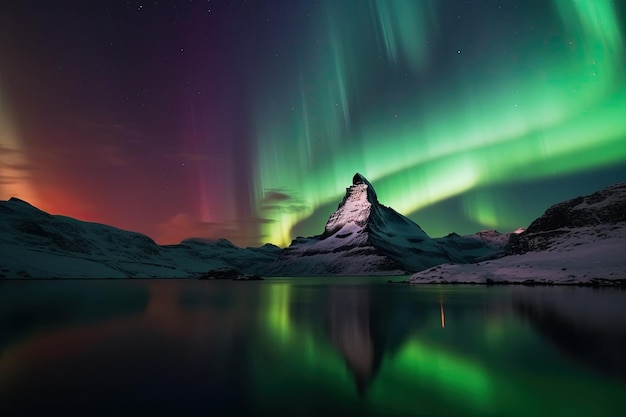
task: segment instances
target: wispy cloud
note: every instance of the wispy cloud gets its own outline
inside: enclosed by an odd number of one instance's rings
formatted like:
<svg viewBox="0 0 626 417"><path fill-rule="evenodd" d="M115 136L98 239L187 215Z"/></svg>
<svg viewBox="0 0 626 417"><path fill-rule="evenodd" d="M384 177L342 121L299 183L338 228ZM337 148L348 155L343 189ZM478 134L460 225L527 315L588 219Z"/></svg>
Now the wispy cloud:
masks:
<svg viewBox="0 0 626 417"><path fill-rule="evenodd" d="M29 190L25 197L32 197L30 190L30 181L32 173L37 168L36 165L27 162L24 151L5 145L0 144L0 194L3 198L14 195Z"/></svg>
<svg viewBox="0 0 626 417"><path fill-rule="evenodd" d="M272 189L265 192L263 200L264 203L280 202L293 200L292 196L282 191Z"/></svg>
<svg viewBox="0 0 626 417"><path fill-rule="evenodd" d="M17 162L8 161L0 158L0 171L7 170L23 172L29 172L36 169L36 167L34 164L26 163L21 161Z"/></svg>
<svg viewBox="0 0 626 417"><path fill-rule="evenodd" d="M3 185L7 186L10 185L14 185L18 184L22 182L27 179L24 177L20 177L8 175L3 175L5 174L0 173L0 186Z"/></svg>
<svg viewBox="0 0 626 417"><path fill-rule="evenodd" d="M267 211L281 212L286 213L301 212L309 210L309 207L298 193L289 193L288 190L280 189L267 189L264 194L261 204L261 209Z"/></svg>

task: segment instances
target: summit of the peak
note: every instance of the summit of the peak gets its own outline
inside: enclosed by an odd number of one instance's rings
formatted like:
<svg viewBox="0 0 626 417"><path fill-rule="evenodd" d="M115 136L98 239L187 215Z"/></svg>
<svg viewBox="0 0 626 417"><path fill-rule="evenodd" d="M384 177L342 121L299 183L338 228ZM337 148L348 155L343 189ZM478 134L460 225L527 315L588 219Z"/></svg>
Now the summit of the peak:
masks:
<svg viewBox="0 0 626 417"><path fill-rule="evenodd" d="M353 182L353 185L361 184L365 184L370 185L367 179L361 174L357 172L353 177L352 184Z"/></svg>
<svg viewBox="0 0 626 417"><path fill-rule="evenodd" d="M357 172L353 177L352 182L352 187L347 188L347 192L348 192L356 187L354 186L365 185L367 189L365 195L370 201L372 203L378 204L377 196L373 186L363 175Z"/></svg>
<svg viewBox="0 0 626 417"><path fill-rule="evenodd" d="M330 235L341 229L346 225L351 224L359 228L365 227L369 221L373 208L379 205L375 191L371 184L363 175L356 173L353 178L352 185L346 189L346 193L338 208L330 217L325 228L325 234Z"/></svg>

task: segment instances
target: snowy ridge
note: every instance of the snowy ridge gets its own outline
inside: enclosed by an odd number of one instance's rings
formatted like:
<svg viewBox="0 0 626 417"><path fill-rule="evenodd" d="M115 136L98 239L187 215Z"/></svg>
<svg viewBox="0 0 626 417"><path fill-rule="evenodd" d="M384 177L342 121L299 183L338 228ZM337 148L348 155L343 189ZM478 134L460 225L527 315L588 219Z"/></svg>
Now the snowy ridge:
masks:
<svg viewBox="0 0 626 417"><path fill-rule="evenodd" d="M591 231L595 228L604 225L618 225L626 221L626 183L611 186L590 195L579 197L553 205L541 216L531 223L527 230L511 241L512 253L519 254L537 250L547 250L558 246L567 241L567 236L573 236L583 230Z"/></svg>
<svg viewBox="0 0 626 417"><path fill-rule="evenodd" d="M258 248L239 249L228 241L206 242L188 240L178 245L160 246L147 236L100 224L80 221L63 216L50 215L21 200L13 198L8 201L0 201L0 278L63 278L190 277L213 268L246 266L246 272L257 272L276 257L280 249L271 245Z"/></svg>
<svg viewBox="0 0 626 417"><path fill-rule="evenodd" d="M588 196L580 197L552 206L529 226L527 230L510 238L510 255L498 259L466 265L444 265L414 274L408 282L415 283L511 283L544 284L611 285L626 285L626 263L623 258L626 253L626 184L617 184Z"/></svg>

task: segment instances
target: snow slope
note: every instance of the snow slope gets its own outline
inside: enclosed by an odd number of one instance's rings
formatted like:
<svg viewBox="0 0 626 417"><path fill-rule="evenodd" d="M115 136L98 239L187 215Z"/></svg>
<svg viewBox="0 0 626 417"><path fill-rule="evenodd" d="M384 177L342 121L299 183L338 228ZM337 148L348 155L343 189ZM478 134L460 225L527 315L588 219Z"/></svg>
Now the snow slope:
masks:
<svg viewBox="0 0 626 417"><path fill-rule="evenodd" d="M0 278L90 278L161 277L190 277L210 269L222 267L236 267L251 273L256 273L277 256L280 249L271 245L258 248L240 249L226 241L208 242L188 240L178 245L160 246L144 235L100 224L80 221L62 216L50 215L21 200L13 198L8 201L0 201Z"/></svg>
<svg viewBox="0 0 626 417"><path fill-rule="evenodd" d="M408 282L415 283L530 283L543 284L624 285L626 279L626 183L615 185L588 196L576 198L553 206L531 224L527 230L511 239L511 255L498 259L466 265L443 265L414 274Z"/></svg>

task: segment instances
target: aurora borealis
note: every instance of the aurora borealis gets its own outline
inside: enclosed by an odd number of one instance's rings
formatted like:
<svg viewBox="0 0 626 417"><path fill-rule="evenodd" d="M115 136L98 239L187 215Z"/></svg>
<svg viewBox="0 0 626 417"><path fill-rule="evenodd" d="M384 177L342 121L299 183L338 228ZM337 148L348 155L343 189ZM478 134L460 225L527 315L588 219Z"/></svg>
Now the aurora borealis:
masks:
<svg viewBox="0 0 626 417"><path fill-rule="evenodd" d="M319 234L357 171L375 185L380 202L415 220L431 237L494 228L503 233L528 224L551 204L626 180L626 5L622 1L598 0L469 1L447 0L327 0L209 1L48 2L12 1L0 4L0 199L18 196L47 211L146 233L160 243L175 243L186 237L227 238L242 246L269 242L286 246L294 236Z"/></svg>

